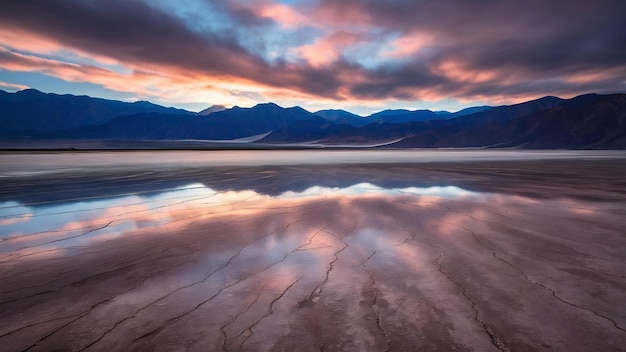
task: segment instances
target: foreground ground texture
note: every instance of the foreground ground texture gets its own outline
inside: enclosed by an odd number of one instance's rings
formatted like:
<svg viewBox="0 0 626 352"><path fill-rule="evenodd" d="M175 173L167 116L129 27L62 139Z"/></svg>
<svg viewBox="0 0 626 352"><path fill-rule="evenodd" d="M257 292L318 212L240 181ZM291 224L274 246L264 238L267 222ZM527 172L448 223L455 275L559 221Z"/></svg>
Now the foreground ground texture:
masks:
<svg viewBox="0 0 626 352"><path fill-rule="evenodd" d="M623 159L588 160L302 166L134 168L101 168L4 177L0 190L0 349L4 351L185 351L453 351L626 351L626 164Z"/></svg>

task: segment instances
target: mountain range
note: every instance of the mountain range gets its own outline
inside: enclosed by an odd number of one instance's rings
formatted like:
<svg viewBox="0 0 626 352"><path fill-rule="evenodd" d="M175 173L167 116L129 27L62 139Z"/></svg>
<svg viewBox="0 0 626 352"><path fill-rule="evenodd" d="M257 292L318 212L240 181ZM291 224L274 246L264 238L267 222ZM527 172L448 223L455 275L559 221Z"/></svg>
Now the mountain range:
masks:
<svg viewBox="0 0 626 352"><path fill-rule="evenodd" d="M5 146L13 142L27 143L50 140L114 140L137 141L175 141L188 140L237 143L246 143L252 147L296 145L313 147L330 146L354 147L373 146L391 148L486 148L571 149L626 149L626 94L588 94L569 99L563 99L550 96L514 105L472 107L454 113L443 111L419 110L386 110L364 117L342 110L325 110L310 112L300 107L284 108L272 103L259 104L251 108L212 106L198 113L158 105L144 101L131 103L83 96L48 94L31 89L12 93L0 91L0 139Z"/></svg>

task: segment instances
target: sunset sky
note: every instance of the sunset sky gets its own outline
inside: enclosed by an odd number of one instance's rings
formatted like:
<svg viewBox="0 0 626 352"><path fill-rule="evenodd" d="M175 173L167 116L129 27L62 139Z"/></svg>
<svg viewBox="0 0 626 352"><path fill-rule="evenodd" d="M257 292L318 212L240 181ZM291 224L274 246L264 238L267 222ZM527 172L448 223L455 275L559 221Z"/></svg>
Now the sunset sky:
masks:
<svg viewBox="0 0 626 352"><path fill-rule="evenodd" d="M249 106L270 101L286 106L300 105L311 111L327 108L341 108L363 115L387 108L428 108L454 111L472 105L514 103L551 94L566 98L589 92L626 92L626 0L380 0L223 0L1 0L0 5L0 90L15 91L30 87L46 92L80 94L123 100L146 100L197 111L214 104Z"/></svg>

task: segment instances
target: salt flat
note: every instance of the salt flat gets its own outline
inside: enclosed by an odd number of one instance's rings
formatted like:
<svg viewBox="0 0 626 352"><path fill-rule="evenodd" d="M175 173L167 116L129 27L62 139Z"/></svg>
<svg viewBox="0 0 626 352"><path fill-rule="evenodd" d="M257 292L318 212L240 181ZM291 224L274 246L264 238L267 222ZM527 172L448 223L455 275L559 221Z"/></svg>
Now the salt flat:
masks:
<svg viewBox="0 0 626 352"><path fill-rule="evenodd" d="M0 345L5 351L93 350L357 351L448 350L497 351L621 351L626 345L626 165L623 153L586 152L506 153L500 158L474 151L447 155L383 152L355 152L330 154L296 151L270 154L215 152L134 152L1 155L0 220Z"/></svg>

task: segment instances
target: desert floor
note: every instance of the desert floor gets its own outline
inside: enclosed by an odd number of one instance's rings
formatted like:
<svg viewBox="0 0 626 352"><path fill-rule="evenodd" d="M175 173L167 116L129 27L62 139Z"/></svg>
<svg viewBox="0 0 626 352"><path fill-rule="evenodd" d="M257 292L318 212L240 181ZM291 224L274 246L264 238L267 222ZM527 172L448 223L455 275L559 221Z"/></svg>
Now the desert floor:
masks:
<svg viewBox="0 0 626 352"><path fill-rule="evenodd" d="M3 177L0 187L0 350L5 351L185 351L499 351L624 351L626 347L626 165L624 159L545 160L252 166L99 167L43 173L9 174Z"/></svg>

